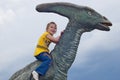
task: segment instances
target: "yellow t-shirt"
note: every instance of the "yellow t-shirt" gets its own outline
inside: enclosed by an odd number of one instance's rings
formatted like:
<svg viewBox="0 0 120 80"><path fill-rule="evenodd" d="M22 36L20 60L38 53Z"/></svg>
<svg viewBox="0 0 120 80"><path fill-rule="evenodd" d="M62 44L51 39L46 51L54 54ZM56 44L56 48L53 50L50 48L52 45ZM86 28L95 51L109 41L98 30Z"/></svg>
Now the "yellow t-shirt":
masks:
<svg viewBox="0 0 120 80"><path fill-rule="evenodd" d="M49 45L51 42L47 37L48 34L51 34L48 32L44 32L41 36L38 41L38 43L35 50L34 56L36 56L43 52L49 52L49 48L48 50Z"/></svg>

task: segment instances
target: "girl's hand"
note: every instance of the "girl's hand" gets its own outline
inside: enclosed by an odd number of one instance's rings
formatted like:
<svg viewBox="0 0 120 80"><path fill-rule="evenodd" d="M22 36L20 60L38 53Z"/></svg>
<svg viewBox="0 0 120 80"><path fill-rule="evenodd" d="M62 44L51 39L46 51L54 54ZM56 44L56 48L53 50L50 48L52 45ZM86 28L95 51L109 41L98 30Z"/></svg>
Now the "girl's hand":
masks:
<svg viewBox="0 0 120 80"><path fill-rule="evenodd" d="M63 30L62 32L61 30L61 36L63 34L65 30Z"/></svg>

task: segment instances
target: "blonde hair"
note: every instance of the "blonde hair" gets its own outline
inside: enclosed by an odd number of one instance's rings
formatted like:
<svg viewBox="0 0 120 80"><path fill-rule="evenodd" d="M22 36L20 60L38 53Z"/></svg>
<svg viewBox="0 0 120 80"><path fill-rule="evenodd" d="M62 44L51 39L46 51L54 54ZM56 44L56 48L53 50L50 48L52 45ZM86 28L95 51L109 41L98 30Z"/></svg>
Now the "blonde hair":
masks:
<svg viewBox="0 0 120 80"><path fill-rule="evenodd" d="M46 30L48 30L48 29L50 25L50 24L54 24L57 29L57 26L55 22L49 22L47 25Z"/></svg>

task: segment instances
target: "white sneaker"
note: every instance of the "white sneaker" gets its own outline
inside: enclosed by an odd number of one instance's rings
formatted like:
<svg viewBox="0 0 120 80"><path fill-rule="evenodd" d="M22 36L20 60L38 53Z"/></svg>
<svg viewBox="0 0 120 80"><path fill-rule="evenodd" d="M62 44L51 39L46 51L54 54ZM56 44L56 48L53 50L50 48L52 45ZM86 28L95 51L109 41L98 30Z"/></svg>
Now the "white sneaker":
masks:
<svg viewBox="0 0 120 80"><path fill-rule="evenodd" d="M39 80L39 74L35 71L32 72L33 77L35 80Z"/></svg>

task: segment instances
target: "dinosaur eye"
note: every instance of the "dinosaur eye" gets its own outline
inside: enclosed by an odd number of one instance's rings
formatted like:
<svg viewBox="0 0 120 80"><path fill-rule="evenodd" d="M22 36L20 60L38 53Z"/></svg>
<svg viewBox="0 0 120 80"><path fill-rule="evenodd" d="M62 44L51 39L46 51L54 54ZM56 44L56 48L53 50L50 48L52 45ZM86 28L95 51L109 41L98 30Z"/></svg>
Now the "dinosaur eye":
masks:
<svg viewBox="0 0 120 80"><path fill-rule="evenodd" d="M89 10L88 15L90 15L91 17L92 14Z"/></svg>

